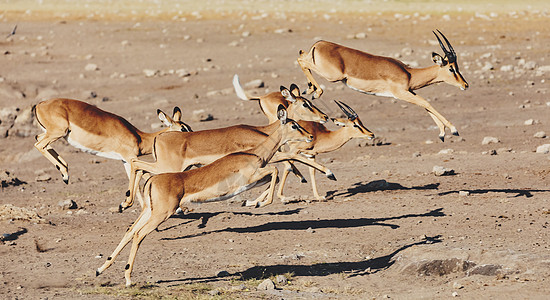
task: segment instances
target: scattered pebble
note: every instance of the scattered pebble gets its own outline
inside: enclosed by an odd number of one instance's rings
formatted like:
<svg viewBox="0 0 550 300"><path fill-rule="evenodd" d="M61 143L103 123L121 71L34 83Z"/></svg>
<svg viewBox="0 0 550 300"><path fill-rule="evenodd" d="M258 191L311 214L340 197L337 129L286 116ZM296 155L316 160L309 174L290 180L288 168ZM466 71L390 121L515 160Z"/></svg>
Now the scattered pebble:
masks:
<svg viewBox="0 0 550 300"><path fill-rule="evenodd" d="M498 143L501 141L498 138L494 137L484 137L483 142L482 140L482 145L487 145L493 143Z"/></svg>
<svg viewBox="0 0 550 300"><path fill-rule="evenodd" d="M282 285L286 285L288 282L288 278L287 280L286 276L282 275L278 275L277 274L276 279L277 284Z"/></svg>
<svg viewBox="0 0 550 300"><path fill-rule="evenodd" d="M452 175L456 172L452 169L448 169L444 167L440 166L434 166L432 171L435 176L443 176Z"/></svg>
<svg viewBox="0 0 550 300"><path fill-rule="evenodd" d="M546 138L547 135L546 134L544 131L538 131L540 132L536 132L534 135L535 138Z"/></svg>
<svg viewBox="0 0 550 300"><path fill-rule="evenodd" d="M273 290L275 289L275 285L273 281L271 279L267 279L258 285L257 289L260 290Z"/></svg>
<svg viewBox="0 0 550 300"><path fill-rule="evenodd" d="M77 203L73 200L72 199L68 199L66 200L61 200L58 202L58 206L60 206L63 210L70 209L74 209L78 208L78 207Z"/></svg>
<svg viewBox="0 0 550 300"><path fill-rule="evenodd" d="M536 153L546 154L550 152L550 144L543 144L545 145L538 146L536 150Z"/></svg>
<svg viewBox="0 0 550 300"><path fill-rule="evenodd" d="M469 196L470 194L470 192L468 191L459 191L459 196L464 197Z"/></svg>
<svg viewBox="0 0 550 300"><path fill-rule="evenodd" d="M86 70L84 71L95 71L99 70L98 66L96 64L90 63L86 65L84 69Z"/></svg>
<svg viewBox="0 0 550 300"><path fill-rule="evenodd" d="M208 113L203 109L199 109L201 110L194 110L191 119L194 121L200 122L209 121L213 120L214 118L212 114Z"/></svg>

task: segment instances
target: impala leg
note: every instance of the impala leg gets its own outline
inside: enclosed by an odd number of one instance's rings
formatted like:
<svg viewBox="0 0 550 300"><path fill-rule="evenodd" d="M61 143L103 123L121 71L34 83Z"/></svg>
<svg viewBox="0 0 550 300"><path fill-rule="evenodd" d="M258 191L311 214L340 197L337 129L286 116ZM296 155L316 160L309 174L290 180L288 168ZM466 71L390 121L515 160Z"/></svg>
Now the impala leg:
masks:
<svg viewBox="0 0 550 300"><path fill-rule="evenodd" d="M130 197L130 195L133 195L137 198L140 204L141 208L143 208L144 204L141 193L140 194L139 187L139 183L141 179L143 173L144 172L140 170L136 170L132 171L131 162L123 162L124 164L125 169L130 182L129 185L129 189L126 194L127 197ZM131 189L133 185L133 190L134 191L130 192L130 187ZM119 211L121 211L120 208L122 206L119 206ZM131 161L135 159L137 158L132 158ZM134 175L134 178L132 178L132 175ZM132 200L133 199L135 198L132 196ZM132 201L133 204L133 200Z"/></svg>
<svg viewBox="0 0 550 300"><path fill-rule="evenodd" d="M109 267L111 266L116 258L127 244L131 241L133 236L138 230L144 226L151 216L151 209L144 209L136 220L128 230L123 237L121 241L110 256L108 257L106 261L101 267L96 270L96 276L98 276L103 272Z"/></svg>
<svg viewBox="0 0 550 300"><path fill-rule="evenodd" d="M312 190L315 198L319 201L324 201L327 199L323 196L321 196L319 195L316 183L315 174L315 170L313 167L309 167L309 172L312 185ZM310 158L310 160L314 161L315 158Z"/></svg>
<svg viewBox="0 0 550 300"><path fill-rule="evenodd" d="M284 163L283 161L284 167L284 171L282 175L281 181L277 192L277 196L280 200L282 203L287 202L287 198L283 195L283 191L286 180L290 172L291 172L292 166L289 162L285 161Z"/></svg>
<svg viewBox="0 0 550 300"><path fill-rule="evenodd" d="M419 106L424 108L431 114L432 114L443 123L443 125L450 129L452 134L458 136L458 132L455 126L452 124L431 105L428 101L421 97L407 91L395 90L394 89L393 93L396 98L400 99ZM440 138L443 139L444 137L444 130L442 135L440 134Z"/></svg>
<svg viewBox="0 0 550 300"><path fill-rule="evenodd" d="M139 198L138 199L143 208L144 203L139 190L139 184L141 179L143 175L143 171L151 173L162 173L162 168L158 167L156 163L152 163L146 162L135 158L130 160L129 185L128 189L126 193L126 197L125 201L120 204L119 209L121 212L126 209L133 205L135 195L137 194Z"/></svg>
<svg viewBox="0 0 550 300"><path fill-rule="evenodd" d="M429 115L434 121L439 129L439 137L442 142L444 142L445 131L445 127L443 123L433 114L427 110L427 111Z"/></svg>
<svg viewBox="0 0 550 300"><path fill-rule="evenodd" d="M291 154L278 152L271 160L270 163L280 162L282 161L291 160L300 162L306 165L316 169L325 174L328 178L332 180L337 180L332 172L332 171L324 166L314 161L308 159L302 156L297 154Z"/></svg>
<svg viewBox="0 0 550 300"><path fill-rule="evenodd" d="M46 132L41 134L36 137L37 141L34 145L37 150L45 157L61 172L63 180L68 185L69 178L68 169L68 165L66 161L49 145L58 139L63 136L58 136L52 137Z"/></svg>
<svg viewBox="0 0 550 300"><path fill-rule="evenodd" d="M146 236L153 231L162 223L170 217L173 213L173 211L170 212L166 211L154 211L151 216L141 228L139 228L133 236L132 246L129 257L127 265L125 267L125 273L126 287L132 286L131 278L131 274L135 260L138 249L141 243Z"/></svg>
<svg viewBox="0 0 550 300"><path fill-rule="evenodd" d="M309 53L304 52L300 50L300 56L297 60L301 68L307 79L308 83L308 89L304 92L308 95L314 93L312 92L316 92L315 98L319 98L322 95L323 91L320 86L316 81L313 76L311 72L311 68L309 65L308 60ZM310 61L312 59L310 58L309 58Z"/></svg>
<svg viewBox="0 0 550 300"><path fill-rule="evenodd" d="M255 182L261 180L267 176L271 175L271 180L270 185L267 190L263 192L260 196L253 201L246 201L246 206L251 206L262 207L272 203L273 199L274 191L278 176L278 171L276 167L272 166L266 166L266 167L258 169L254 175L250 178L249 182ZM266 201L262 201L265 197Z"/></svg>
<svg viewBox="0 0 550 300"><path fill-rule="evenodd" d="M307 183L307 180L302 174L291 161L288 161L288 162L290 166L290 170L295 176L299 178L301 183Z"/></svg>

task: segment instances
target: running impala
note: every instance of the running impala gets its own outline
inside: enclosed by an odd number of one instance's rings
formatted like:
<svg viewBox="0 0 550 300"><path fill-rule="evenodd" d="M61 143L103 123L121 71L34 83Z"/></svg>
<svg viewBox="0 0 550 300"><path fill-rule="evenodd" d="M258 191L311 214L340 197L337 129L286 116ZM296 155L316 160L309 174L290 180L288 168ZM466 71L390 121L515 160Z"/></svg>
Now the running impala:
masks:
<svg viewBox="0 0 550 300"><path fill-rule="evenodd" d="M296 122L287 118L285 109L281 106L279 110L279 119L276 128L255 147L246 151L229 154L203 167L186 171L173 173L165 173L153 176L146 182L144 189L145 204L140 215L126 233L112 254L101 267L96 270L96 276L99 275L112 265L116 258L127 244L132 240L132 245L125 271L126 287L132 284L131 275L137 252L140 245L144 238L172 215L182 205L189 203L196 203L225 200L254 187L270 181L272 185L257 198L260 202L263 198L272 199L278 172L276 167L268 165L279 147L289 141L307 141L314 138Z"/></svg>
<svg viewBox="0 0 550 300"><path fill-rule="evenodd" d="M445 41L448 50L444 45L437 33L433 32L437 39L444 53L443 57L433 51L432 58L435 65L425 68L411 68L402 62L392 58L374 55L327 41L317 41L308 52L301 51L297 60L308 81L307 95L315 92L314 97L320 97L323 91L312 75L311 70L327 80L333 82L341 81L349 87L363 93L400 99L422 107L428 112L440 130L439 137L444 142L446 126L453 135L459 135L457 129L426 100L418 95L413 91L435 83L444 82L464 90L470 87L459 70L456 53L447 38L439 30L437 31Z"/></svg>
<svg viewBox="0 0 550 300"><path fill-rule="evenodd" d="M154 142L153 149L154 162L148 162L135 158L131 160L130 182L126 200L119 205L120 212L133 205L134 195L139 195L139 185L143 172L157 174L169 172L181 172L194 165L206 165L224 156L234 152L244 151L255 147L265 139L278 125L279 121L276 116L275 121L266 126L235 125L228 127L192 132L187 133L169 132L159 135ZM317 109L303 109L304 101L294 96L298 91L293 93L285 87L281 87L280 95L284 98L285 104L279 103L283 107L287 107L286 111L289 117L300 114L301 118L312 121L327 121L327 115ZM312 164L303 157L297 156L295 160ZM315 163L317 167L321 169L328 174L332 174L328 169ZM257 205L257 202L247 201L246 205ZM271 99L279 99L278 96ZM276 156L282 157L280 153Z"/></svg>
<svg viewBox="0 0 550 300"><path fill-rule="evenodd" d="M34 146L61 172L63 180L67 185L69 181L68 164L53 148L50 144L63 137L73 146L84 151L100 156L112 159L121 160L124 164L126 172L129 178L129 163L132 159L142 155L151 154L153 141L155 137L161 133L169 131L191 131L190 127L181 121L181 110L175 106L172 119L161 110L157 110L158 117L168 127L153 133L142 132L123 118L82 101L70 99L58 98L40 102L33 108L36 119L44 132L36 137L37 141Z"/></svg>

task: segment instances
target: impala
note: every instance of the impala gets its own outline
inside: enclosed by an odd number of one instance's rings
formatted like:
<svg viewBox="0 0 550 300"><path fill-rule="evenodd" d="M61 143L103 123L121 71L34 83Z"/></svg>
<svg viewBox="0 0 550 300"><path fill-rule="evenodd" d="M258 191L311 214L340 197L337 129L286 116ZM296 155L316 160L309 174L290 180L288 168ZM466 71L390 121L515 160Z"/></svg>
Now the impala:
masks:
<svg viewBox="0 0 550 300"><path fill-rule="evenodd" d="M246 92L240 84L238 75L235 73L233 80L233 85L237 96L241 99L247 101L258 101L261 111L267 116L269 124L270 123L277 121L277 109L279 105L283 105L288 110L289 118L296 120L310 120L312 115L320 117L320 119L316 118L310 121L316 121L324 124L328 119L328 117L312 104L308 99L301 97L299 88L294 84L291 85L287 92L274 92L258 97L253 97ZM292 109L288 109L292 103Z"/></svg>
<svg viewBox="0 0 550 300"><path fill-rule="evenodd" d="M238 125L222 128L185 133L177 132L169 132L161 134L155 139L153 147L153 155L156 162L150 162L134 159L130 160L130 182L126 200L119 205L121 211L133 205L134 195L139 195L139 184L143 172L158 174L162 173L183 171L194 165L206 165L222 157L234 152L244 151L255 147L260 143L278 126L279 119L266 126L260 126ZM297 100L287 88L281 87L281 94L288 102L287 115L296 115L295 111L303 107L302 101ZM302 110L301 117L314 121L322 121L329 118L318 109ZM315 165L326 173L331 174L327 168ZM297 157L296 160L307 163L307 160L302 157ZM247 201L247 205L257 205L255 202Z"/></svg>
<svg viewBox="0 0 550 300"><path fill-rule="evenodd" d="M287 118L285 109L281 106L279 113L279 120L271 133L267 136L255 147L246 151L229 154L204 167L176 173L165 173L153 176L146 182L144 189L145 202L141 214L128 230L112 254L101 267L96 270L96 276L105 271L113 262L126 245L132 240L132 245L125 273L126 286L132 285L131 274L139 246L144 238L166 220L179 208L180 204L225 200L253 187L261 185L270 179L271 185L258 199L273 198L275 184L278 172L275 167L267 165L279 147L289 141L306 141L314 138L296 122Z"/></svg>
<svg viewBox="0 0 550 300"><path fill-rule="evenodd" d="M52 148L51 143L63 137L73 146L84 151L104 157L123 161L128 178L130 174L129 163L133 158L151 153L154 138L161 133L169 131L191 131L190 127L181 121L181 110L175 106L172 119L160 110L157 110L158 117L168 127L155 133L147 133L139 130L122 117L103 110L84 102L70 99L57 98L38 103L33 109L37 121L44 132L36 136L37 141L34 146L60 171L64 182L68 184L69 178L67 162Z"/></svg>
<svg viewBox="0 0 550 300"><path fill-rule="evenodd" d="M363 93L400 99L422 107L428 112L440 130L439 137L443 142L445 134L445 127L449 128L453 135L458 135L457 128L432 107L430 103L423 98L415 94L414 90L436 83L443 82L459 87L464 90L468 88L468 84L459 71L456 53L447 38L438 30L439 34L443 37L449 49L446 48L438 35L434 33L445 55L444 57L434 52L431 54L435 65L427 68L411 68L402 62L392 58L374 55L326 41L317 41L308 52L300 51L298 62L308 81L307 95L315 92L314 96L320 97L323 91L312 75L311 70L327 80L333 82L341 81L349 87Z"/></svg>
<svg viewBox="0 0 550 300"><path fill-rule="evenodd" d="M342 111L346 114L347 118L333 118L332 121L337 125L342 127L334 131L330 131L323 125L318 123L306 121L298 121L299 124L315 137L311 142L302 142L290 143L290 148L289 153L294 153L303 155L314 161L316 155L337 150L353 138L359 138L370 139L374 138L374 134L363 125L356 112L350 107L342 102L335 101ZM294 168L289 161L285 161L286 168L283 174L278 191L277 196L285 203L286 198L283 194L283 190L289 172ZM319 195L316 184L315 175L315 169L310 167L309 170L312 186L313 194L317 200L325 200L325 198Z"/></svg>

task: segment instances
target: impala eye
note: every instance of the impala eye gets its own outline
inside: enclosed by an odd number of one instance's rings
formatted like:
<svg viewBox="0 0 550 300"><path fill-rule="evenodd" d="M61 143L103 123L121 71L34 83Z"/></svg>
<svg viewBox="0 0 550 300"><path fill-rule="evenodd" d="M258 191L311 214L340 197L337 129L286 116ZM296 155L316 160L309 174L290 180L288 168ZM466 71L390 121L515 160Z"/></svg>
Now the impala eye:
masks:
<svg viewBox="0 0 550 300"><path fill-rule="evenodd" d="M297 126L293 124L291 127L294 131L295 130L298 128Z"/></svg>
<svg viewBox="0 0 550 300"><path fill-rule="evenodd" d="M454 68L451 66L449 69L450 72L454 74L455 72Z"/></svg>

